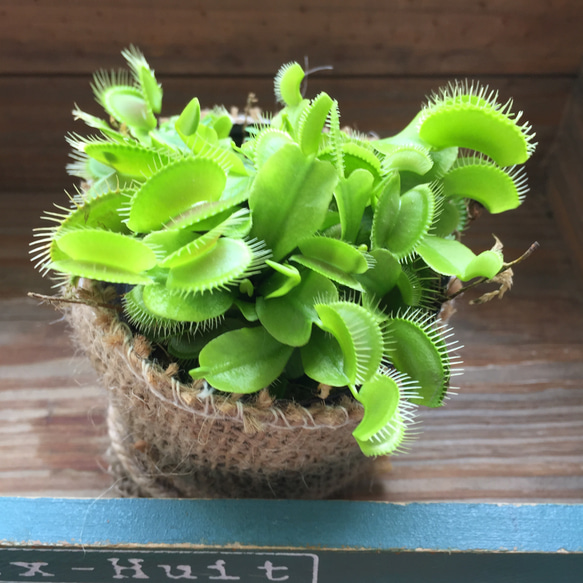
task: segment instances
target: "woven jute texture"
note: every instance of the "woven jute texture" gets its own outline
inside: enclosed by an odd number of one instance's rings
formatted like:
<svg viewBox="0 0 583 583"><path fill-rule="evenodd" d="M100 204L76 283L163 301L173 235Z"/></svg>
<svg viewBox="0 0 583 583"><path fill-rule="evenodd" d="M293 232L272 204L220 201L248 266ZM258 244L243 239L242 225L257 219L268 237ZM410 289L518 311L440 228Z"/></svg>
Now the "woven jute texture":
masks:
<svg viewBox="0 0 583 583"><path fill-rule="evenodd" d="M72 327L74 341L90 358L109 394L108 425L111 442L109 454L112 472L121 493L126 496L207 498L222 497L287 498L322 498L332 494L369 470L370 462L361 452L351 434L362 418L362 406L348 398L334 406L317 403L307 408L294 403L277 404L266 391L261 391L252 402L243 403L235 396L219 396L206 390L204 382L189 385L178 382L173 376L149 359L150 347L142 336L133 336L128 327L119 321L115 310L79 304L66 308L66 317Z"/></svg>

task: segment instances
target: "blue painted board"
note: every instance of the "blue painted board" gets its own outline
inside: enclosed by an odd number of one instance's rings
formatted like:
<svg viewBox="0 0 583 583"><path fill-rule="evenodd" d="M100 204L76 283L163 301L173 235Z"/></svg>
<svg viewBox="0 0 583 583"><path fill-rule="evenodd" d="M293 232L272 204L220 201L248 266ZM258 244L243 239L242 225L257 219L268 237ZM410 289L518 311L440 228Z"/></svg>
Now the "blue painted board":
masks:
<svg viewBox="0 0 583 583"><path fill-rule="evenodd" d="M254 500L176 500L112 499L100 500L0 498L0 581L42 581L82 583L139 579L155 581L187 580L210 581L340 583L381 582L426 583L495 583L583 582L583 507L575 505L424 504L399 505L379 502Z"/></svg>

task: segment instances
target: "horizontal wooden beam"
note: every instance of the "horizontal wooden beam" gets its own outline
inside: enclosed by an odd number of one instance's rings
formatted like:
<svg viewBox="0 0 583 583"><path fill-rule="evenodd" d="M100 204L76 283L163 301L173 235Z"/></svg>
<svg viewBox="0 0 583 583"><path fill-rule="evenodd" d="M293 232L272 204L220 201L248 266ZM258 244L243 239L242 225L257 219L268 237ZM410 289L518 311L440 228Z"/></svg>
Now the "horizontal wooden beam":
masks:
<svg viewBox="0 0 583 583"><path fill-rule="evenodd" d="M302 582L307 583L352 583L356 581L447 581L453 583L477 579L486 583L503 581L538 583L552 579L565 583L576 582L583 564L583 506L547 505L425 504L396 505L384 503L335 501L193 500L92 500L0 498L0 582L24 579L31 581L90 582L126 578L162 581L177 579Z"/></svg>
<svg viewBox="0 0 583 583"><path fill-rule="evenodd" d="M102 67L117 67L120 63L119 51L131 43L141 46L159 72L166 74L269 75L284 61L302 60L306 54L314 65L332 64L341 75L378 75L575 74L583 54L583 37L581 30L583 4L577 0L566 0L556 3L545 0L415 0L359 0L306 2L302 0L279 2L260 0L243 4L234 0L207 2L142 0L138 5L132 0L102 0L96 3L73 0L53 0L49 2L20 0L16 2L3 2L0 8L0 74L87 73Z"/></svg>
<svg viewBox="0 0 583 583"><path fill-rule="evenodd" d="M72 187L73 181L65 172L69 149L64 137L67 132L90 133L83 123L73 121L71 111L75 102L84 110L103 116L92 95L89 76L66 76L0 77L0 108L2 112L3 138L0 142L0 191L61 190ZM383 136L395 133L407 125L418 110L427 94L446 84L453 77L399 77L347 78L328 73L312 78L307 89L310 97L323 90L339 100L343 123L364 132L374 131ZM501 99L515 98L515 110L523 110L536 131L539 148L530 165L534 169L533 178L543 162L557 130L565 102L570 92L573 81L572 77L515 77L497 76L485 79L491 87L499 90ZM165 89L163 115L178 114L193 96L198 96L203 105L225 104L243 107L249 92L255 92L263 109L272 112L276 106L271 78L225 78L174 76L160 76Z"/></svg>
<svg viewBox="0 0 583 583"><path fill-rule="evenodd" d="M125 545L155 545L195 547L317 548L333 550L388 551L404 550L491 552L583 552L583 505L568 505L421 503L399 504L353 501L229 500L211 500L12 498L0 498L0 547L11 545L106 547Z"/></svg>

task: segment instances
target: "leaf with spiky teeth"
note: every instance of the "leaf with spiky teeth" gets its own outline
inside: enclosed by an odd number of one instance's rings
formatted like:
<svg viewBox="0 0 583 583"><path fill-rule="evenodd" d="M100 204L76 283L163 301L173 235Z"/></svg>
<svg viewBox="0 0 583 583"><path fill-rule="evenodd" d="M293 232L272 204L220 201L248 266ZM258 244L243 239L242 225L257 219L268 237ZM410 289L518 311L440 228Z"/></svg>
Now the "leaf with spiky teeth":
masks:
<svg viewBox="0 0 583 583"><path fill-rule="evenodd" d="M430 150L418 144L400 145L385 143L378 143L373 141L372 144L374 148L385 155L382 165L385 172L394 170L412 172L418 175L425 175L433 167L433 161L430 155Z"/></svg>
<svg viewBox="0 0 583 583"><path fill-rule="evenodd" d="M317 323L322 329L332 334L338 342L342 350L344 362L344 372L348 378L350 385L362 384L371 378L376 372L383 357L383 336L377 316L362 306L348 301L338 301L327 303L319 303L314 306L320 319Z"/></svg>
<svg viewBox="0 0 583 583"><path fill-rule="evenodd" d="M341 178L334 192L334 195L338 208L343 240L354 243L359 232L364 211L371 198L373 181L374 179L371 173L364 169L355 169L348 178Z"/></svg>
<svg viewBox="0 0 583 583"><path fill-rule="evenodd" d="M303 111L299 126L299 143L303 153L307 155L312 155L317 153L320 147L321 140L328 115L333 104L332 98L322 91L315 99L311 101L309 106Z"/></svg>
<svg viewBox="0 0 583 583"><path fill-rule="evenodd" d="M337 299L337 293L336 286L328 279L308 270L303 276L301 283L284 296L271 299L259 297L256 303L258 316L261 323L272 336L282 343L292 346L303 346L309 341L313 322L318 321L318 315L314 307L315 301L319 298L328 298L333 301Z"/></svg>
<svg viewBox="0 0 583 583"><path fill-rule="evenodd" d="M157 82L154 72L150 67L142 53L134 46L130 46L129 48L122 51L122 55L126 60L131 69L134 78L141 88L142 94L153 112L160 113L161 109L163 92L161 87Z"/></svg>
<svg viewBox="0 0 583 583"><path fill-rule="evenodd" d="M114 143L103 141L92 140L79 143L83 152L93 159L114 169L122 175L140 180L144 180L154 174L163 166L169 163L171 159L167 153L143 146L137 143Z"/></svg>
<svg viewBox="0 0 583 583"><path fill-rule="evenodd" d="M191 260L170 269L167 282L168 288L190 293L198 293L237 284L243 279L262 270L269 253L262 242L245 242L244 240L221 237L212 248L201 255L195 255Z"/></svg>
<svg viewBox="0 0 583 583"><path fill-rule="evenodd" d="M150 283L150 278L145 273L156 266L156 257L153 251L141 241L123 234L97 229L88 228L69 231L59 236L55 241L55 247L51 269L87 278L115 283L121 282L128 283Z"/></svg>
<svg viewBox="0 0 583 583"><path fill-rule="evenodd" d="M277 151L286 144L294 143L293 140L288 133L277 129L268 127L259 133L255 140L254 158L256 167L259 168Z"/></svg>
<svg viewBox="0 0 583 583"><path fill-rule="evenodd" d="M219 200L197 202L170 220L165 226L174 229L189 229L201 232L213 229L234 215L243 210L247 210L247 218L243 236L248 235L251 225L248 209L234 210L237 206L247 200L249 196L250 177L228 177L225 189Z"/></svg>
<svg viewBox="0 0 583 583"><path fill-rule="evenodd" d="M123 191L110 191L104 194L88 200L84 200L82 205L71 208L62 207L55 205L59 212L47 211L41 218L55 224L52 226L35 229L35 241L30 245L34 248L31 251L32 258L38 269L45 273L52 257L56 260L58 252L53 242L63 233L78 229L94 228L105 229L114 232L129 234L129 231L120 218L119 212L127 201L128 194Z"/></svg>
<svg viewBox="0 0 583 583"><path fill-rule="evenodd" d="M181 322L198 323L217 318L223 315L233 304L233 297L231 293L221 290L209 291L194 295L190 294L184 294L168 289L164 284L153 284L145 287L143 291L143 301L145 306L154 316Z"/></svg>
<svg viewBox="0 0 583 583"><path fill-rule="evenodd" d="M201 351L199 357L200 366L188 372L195 379L204 378L214 387L222 391L240 393L254 393L268 386L280 376L293 351L293 347L282 344L276 340L262 327L245 328L225 333L209 342Z"/></svg>
<svg viewBox="0 0 583 583"><path fill-rule="evenodd" d="M396 216L383 207L383 200L378 202L373 223L372 239L374 247L383 247L389 250L400 260L408 258L415 251L418 244L427 233L433 221L435 206L435 196L431 188L426 185L420 185L400 196L399 209Z"/></svg>
<svg viewBox="0 0 583 583"><path fill-rule="evenodd" d="M357 276L358 281L368 293L380 298L386 295L396 285L402 270L401 265L394 255L386 249L378 248L369 252L376 263L364 273Z"/></svg>
<svg viewBox="0 0 583 583"><path fill-rule="evenodd" d="M169 256L193 241L198 237L197 233L190 232L184 229L164 229L166 230L154 231L142 239L144 243L150 247L161 259Z"/></svg>
<svg viewBox="0 0 583 583"><path fill-rule="evenodd" d="M273 251L273 260L279 261L294 249L301 240L315 233L324 222L338 177L333 166L329 163L307 158L296 144L288 144L281 148L271 156L259 170L254 181L249 200L249 204L253 218L252 236L265 241L266 245Z"/></svg>
<svg viewBox="0 0 583 583"><path fill-rule="evenodd" d="M100 71L94 75L92 86L97 100L107 112L121 124L125 125L132 129L136 137L142 137L157 126L157 121L149 104L140 90L132 85L126 71L112 72Z"/></svg>
<svg viewBox="0 0 583 583"><path fill-rule="evenodd" d="M142 233L160 229L175 218L197 203L218 201L226 185L226 175L222 168L214 161L203 158L185 158L172 163L164 167L154 174L137 190L132 199L127 225L133 232Z"/></svg>
<svg viewBox="0 0 583 583"><path fill-rule="evenodd" d="M279 70L275 78L274 87L276 98L281 104L293 107L301 103L303 99L300 88L305 75L304 71L300 65L296 62L291 62L282 66Z"/></svg>
<svg viewBox="0 0 583 583"><path fill-rule="evenodd" d="M142 285L136 285L127 293L123 296L122 301L125 315L127 319L136 329L149 338L157 341L165 339L175 334L179 334L190 329L190 323L181 322L154 315L145 305L143 299L143 292L146 286Z"/></svg>
<svg viewBox="0 0 583 583"><path fill-rule="evenodd" d="M164 268L172 268L192 261L213 249L221 236L226 236L230 238L243 238L248 232L247 224L250 220L248 209L240 209L230 215L224 220L205 233L199 236L184 229L172 229L151 234L144 238L144 242L150 242L153 236L159 233L177 232L173 239L168 236L158 238L162 243L166 243L167 255L161 259L159 265ZM171 244L177 244L183 240L184 244L174 249L170 249ZM153 242L156 245L156 237Z"/></svg>
<svg viewBox="0 0 583 583"><path fill-rule="evenodd" d="M472 156L458 159L451 169L443 178L444 195L468 198L478 201L491 213L499 213L516 208L520 205L528 190L526 183L526 176L522 168L517 169L513 167L508 170L503 169L480 156Z"/></svg>
<svg viewBox="0 0 583 583"><path fill-rule="evenodd" d="M97 129L112 141L122 142L126 141L125 136L112 128L106 121L102 119L87 113L79 109L80 108L76 105L72 112L74 119L84 121L87 126L92 128Z"/></svg>
<svg viewBox="0 0 583 583"><path fill-rule="evenodd" d="M429 234L439 237L447 238L455 232L461 233L465 226L467 212L464 199L456 197L446 198L441 196L436 198L436 211L434 215L434 221L429 231Z"/></svg>
<svg viewBox="0 0 583 583"><path fill-rule="evenodd" d="M372 150L372 147L364 142L356 142L347 142L342 145L342 149L344 161L345 176L350 176L355 170L360 168L368 171L373 175L375 182L380 180L383 172L381 163L379 159Z"/></svg>
<svg viewBox="0 0 583 583"><path fill-rule="evenodd" d="M448 346L442 337L442 328L435 324L435 315L424 310L416 310L388 319L385 330L385 355L398 370L406 374L419 383L419 398L418 403L430 407L436 407L441 405L447 391L451 374L450 357Z"/></svg>
<svg viewBox="0 0 583 583"><path fill-rule="evenodd" d="M454 275L464 282L477 277L486 277L491 279L499 272L503 265L503 259L500 252L488 250L476 255L467 247L459 241L441 238L428 234L416 248L416 251L431 268L438 273L445 275Z"/></svg>
<svg viewBox="0 0 583 583"><path fill-rule="evenodd" d="M455 146L471 149L485 154L502 166L509 166L524 163L534 151L533 135L529 124L517 125L522 112L515 116L510 111L512 101L502 105L497 102L497 93L493 91L488 92L488 87L466 82L466 84L457 83L441 90L440 95L434 95L421 113L418 124L419 136L437 149Z"/></svg>
<svg viewBox="0 0 583 583"><path fill-rule="evenodd" d="M393 370L389 375L378 374L361 386L355 398L364 405L364 417L353 433L354 437L365 455L374 456L390 454L399 448L406 436L407 426L412 424L415 406L407 399L415 398L418 385L404 374L396 374Z"/></svg>

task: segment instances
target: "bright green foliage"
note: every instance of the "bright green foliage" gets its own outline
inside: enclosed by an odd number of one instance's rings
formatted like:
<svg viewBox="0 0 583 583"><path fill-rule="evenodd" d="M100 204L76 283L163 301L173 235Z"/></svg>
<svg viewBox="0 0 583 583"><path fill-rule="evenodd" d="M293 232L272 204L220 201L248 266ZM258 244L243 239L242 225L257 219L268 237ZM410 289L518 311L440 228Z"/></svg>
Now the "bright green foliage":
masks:
<svg viewBox="0 0 583 583"><path fill-rule="evenodd" d="M67 208L59 206L42 216L51 225L38 230L33 257L41 273L55 272L72 281L78 276L118 285L126 320L180 364L180 378L205 379L215 391L251 393L267 388L278 398L318 399L319 384L329 385L332 399L341 392L349 393L364 406L364 418L353 434L365 455L384 455L398 449L409 434L415 406L441 406L455 370L454 344L438 322L438 308L445 300L448 277L493 279L506 266L499 250L473 252L458 239L465 226L466 202L472 198L494 214L518 207L527 191L521 165L535 150L529 126L497 102L497 96L478 85L454 84L435 95L400 134L375 141L341 129L339 104L324 92L310 100L302 95L303 69L297 62L282 66L275 80L275 93L283 108L267 121L249 127L242 146L230 138L233 122L224 106L205 111L195 96L175 117L159 119L163 94L152 69L138 50L133 47L123 52L130 71L96 73L92 88L106 112L105 120L75 109L74 115L99 135L67 138L75 151L69 172L85 181Z"/></svg>

